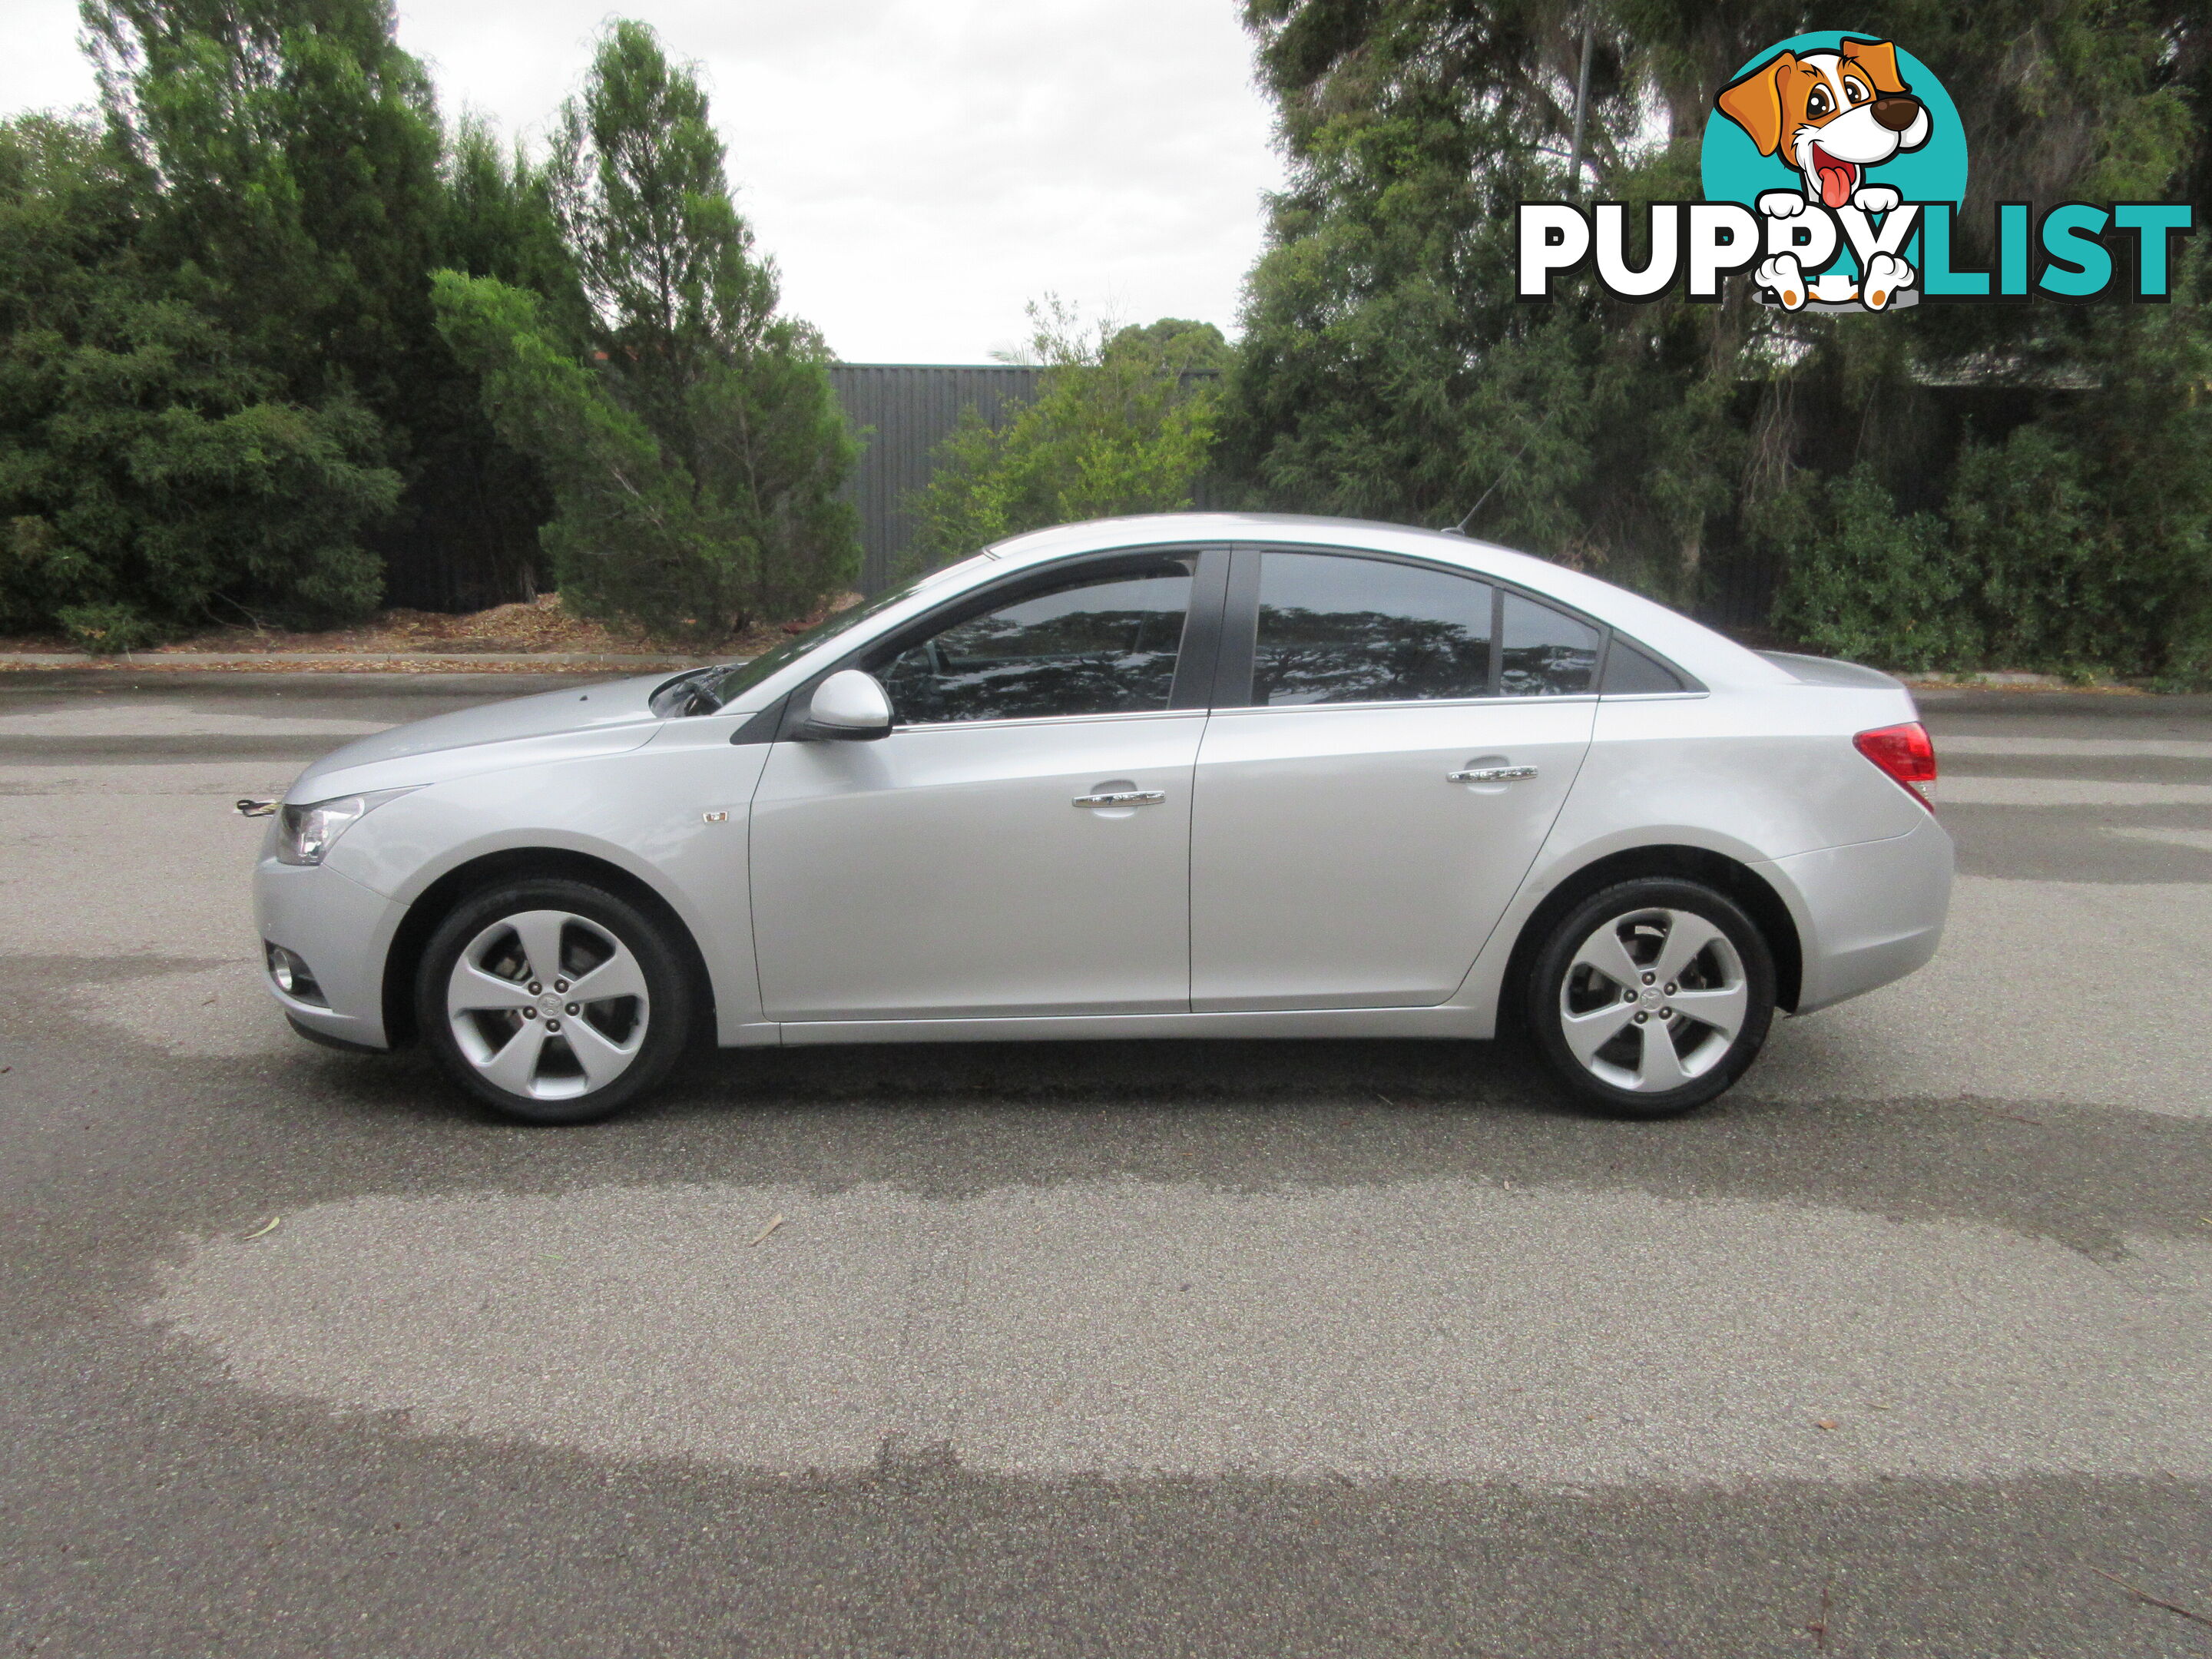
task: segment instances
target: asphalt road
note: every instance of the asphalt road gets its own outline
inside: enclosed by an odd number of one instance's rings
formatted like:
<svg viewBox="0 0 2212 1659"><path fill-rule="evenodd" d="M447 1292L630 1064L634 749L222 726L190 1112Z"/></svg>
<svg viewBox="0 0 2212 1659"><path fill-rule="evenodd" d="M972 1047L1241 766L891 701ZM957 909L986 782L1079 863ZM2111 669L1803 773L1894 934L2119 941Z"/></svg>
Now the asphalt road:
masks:
<svg viewBox="0 0 2212 1659"><path fill-rule="evenodd" d="M1512 1051L1424 1043L1088 1045L797 1051L703 1060L653 1109L582 1131L508 1127L458 1103L417 1058L352 1059L296 1042L259 994L245 880L258 830L228 811L354 732L533 687L517 678L0 675L0 1641L14 1654L154 1656L1048 1655L2194 1655L2212 1639L2212 700L1992 695L1930 702L1963 877L1942 956L1913 981L1778 1031L1746 1084L1692 1119L1642 1126L1577 1116Z"/></svg>

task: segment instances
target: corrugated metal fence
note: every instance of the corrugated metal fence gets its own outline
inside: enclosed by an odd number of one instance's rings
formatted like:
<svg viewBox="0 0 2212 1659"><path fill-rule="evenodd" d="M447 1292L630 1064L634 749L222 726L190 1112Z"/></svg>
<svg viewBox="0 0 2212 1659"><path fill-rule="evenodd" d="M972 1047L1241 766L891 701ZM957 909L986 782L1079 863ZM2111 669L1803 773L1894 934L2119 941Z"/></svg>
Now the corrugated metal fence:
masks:
<svg viewBox="0 0 2212 1659"><path fill-rule="evenodd" d="M840 363L830 368L832 381L848 422L866 448L842 494L860 508L864 552L861 589L872 594L885 588L913 542L914 528L904 502L930 481L933 452L954 429L969 407L994 429L1001 428L1020 405L1034 397L1042 372L1037 368Z"/></svg>
<svg viewBox="0 0 2212 1659"><path fill-rule="evenodd" d="M859 509L863 551L860 587L871 595L889 586L913 544L915 531L906 501L930 482L933 453L970 407L988 426L1000 430L1037 392L1043 371L1035 366L833 364L829 372L847 420L863 446L861 456L841 493ZM1709 568L1700 614L1725 626L1764 623L1780 572L1777 561L1739 554ZM396 559L391 579L394 603L457 611L497 601L501 594L480 592L482 572L430 569L422 559L403 570ZM1194 489L1194 506L1202 510L1220 504L1213 481L1201 477ZM1196 373L1186 380L1212 379L1212 374Z"/></svg>
<svg viewBox="0 0 2212 1659"><path fill-rule="evenodd" d="M905 505L910 495L929 483L933 452L956 428L969 407L993 430L1000 430L1037 392L1043 370L1036 367L841 363L830 367L832 382L849 424L864 445L863 454L840 495L860 508L863 548L861 589L872 595L889 586L914 541L915 528ZM1201 477L1193 489L1193 506L1202 511L1217 504L1212 482ZM1184 386L1219 379L1214 371L1193 371L1182 376Z"/></svg>
<svg viewBox="0 0 2212 1659"><path fill-rule="evenodd" d="M831 380L849 424L864 445L862 454L842 494L859 508L863 550L861 591L872 595L889 586L912 545L915 531L905 503L930 482L933 452L954 429L969 407L993 429L1001 429L1036 392L1042 371L1036 367L841 363L830 367ZM1764 623L1779 573L1772 561L1739 554L1709 570L1700 615L1723 626ZM1211 479L1200 478L1194 492L1194 505L1202 510L1216 504Z"/></svg>

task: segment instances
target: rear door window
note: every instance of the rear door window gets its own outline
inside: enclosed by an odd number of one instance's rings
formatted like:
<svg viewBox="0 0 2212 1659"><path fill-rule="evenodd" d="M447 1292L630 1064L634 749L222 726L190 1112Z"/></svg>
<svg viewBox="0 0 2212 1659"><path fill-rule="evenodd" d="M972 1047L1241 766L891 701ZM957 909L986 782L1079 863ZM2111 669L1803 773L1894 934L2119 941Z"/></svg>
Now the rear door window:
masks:
<svg viewBox="0 0 2212 1659"><path fill-rule="evenodd" d="M1501 694L1512 696L1589 695L1596 690L1595 677L1603 641L1600 630L1552 607L1509 591L1503 600Z"/></svg>
<svg viewBox="0 0 2212 1659"><path fill-rule="evenodd" d="M1260 706L1281 706L1475 698L1492 696L1493 589L1479 580L1389 561L1337 555L1268 551L1262 554L1251 702Z"/></svg>

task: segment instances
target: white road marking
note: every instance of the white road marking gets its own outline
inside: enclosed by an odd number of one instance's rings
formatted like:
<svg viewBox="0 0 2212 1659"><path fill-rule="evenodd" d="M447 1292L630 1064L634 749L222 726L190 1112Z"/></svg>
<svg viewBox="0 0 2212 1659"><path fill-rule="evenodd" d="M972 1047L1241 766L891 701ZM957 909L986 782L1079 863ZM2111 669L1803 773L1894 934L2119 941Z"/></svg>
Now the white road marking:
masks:
<svg viewBox="0 0 2212 1659"><path fill-rule="evenodd" d="M226 802L245 793L282 793L302 769L295 763L257 759L137 762L112 765L94 763L0 765L0 798L136 795L147 799L179 803L203 795ZM173 805L168 810L197 811L197 806L180 808Z"/></svg>
<svg viewBox="0 0 2212 1659"><path fill-rule="evenodd" d="M327 737L336 740L386 731L392 723L327 717L252 714L191 707L174 702L113 703L102 700L89 700L70 707L0 716L0 737L77 738L271 736Z"/></svg>
<svg viewBox="0 0 2212 1659"><path fill-rule="evenodd" d="M354 1411L407 1411L419 1430L532 1441L619 1457L678 1456L781 1471L854 1469L874 1461L886 1435L945 1439L969 1468L1032 1475L1394 1475L1681 1486L1741 1479L1992 1478L2067 1472L2189 1480L2212 1477L2212 1243L2146 1241L2120 1273L2049 1242L1968 1223L1904 1223L1839 1209L1439 1181L1230 1193L1193 1184L1078 1183L938 1201L897 1190L696 1186L348 1200L288 1213L281 1232L247 1243L226 1232L186 1249L149 1314L211 1347L240 1382ZM789 1216L772 1250L746 1245L769 1213Z"/></svg>
<svg viewBox="0 0 2212 1659"><path fill-rule="evenodd" d="M2065 778L1990 776L1953 774L1941 775L1936 790L1938 806L1960 805L2030 807L2099 806L2103 807L2212 806L2212 784L2157 783Z"/></svg>
<svg viewBox="0 0 2212 1659"><path fill-rule="evenodd" d="M1738 1087L1774 1099L1976 1096L2124 1107L2176 1116L2212 1116L2212 1031L2197 969L2202 941L2212 930L2212 883L2092 884L1960 878L1937 959L1905 980L1802 1020L1778 1021L1763 1057Z"/></svg>
<svg viewBox="0 0 2212 1659"><path fill-rule="evenodd" d="M259 949L252 915L250 877L268 822L239 818L229 804L237 795L282 793L289 771L271 774L265 761L225 766L0 769L0 907L9 923L0 933L0 954L83 957L133 956L234 959ZM33 795L12 787L27 773L34 785L61 784Z"/></svg>
<svg viewBox="0 0 2212 1659"><path fill-rule="evenodd" d="M2104 833L2118 837L2166 844L2212 853L2212 831L2176 827L2106 826Z"/></svg>
<svg viewBox="0 0 2212 1659"><path fill-rule="evenodd" d="M1938 735L1934 738L1939 760L1948 757L2155 757L2212 760L2212 741L2190 739L2100 738L2092 738L2010 736Z"/></svg>

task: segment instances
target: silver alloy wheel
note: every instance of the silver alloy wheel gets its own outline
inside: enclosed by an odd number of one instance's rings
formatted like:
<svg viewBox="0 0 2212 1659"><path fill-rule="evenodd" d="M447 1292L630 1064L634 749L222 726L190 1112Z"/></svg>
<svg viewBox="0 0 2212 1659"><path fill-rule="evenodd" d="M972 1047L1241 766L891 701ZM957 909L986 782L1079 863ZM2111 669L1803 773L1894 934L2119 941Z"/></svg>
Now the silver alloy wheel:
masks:
<svg viewBox="0 0 2212 1659"><path fill-rule="evenodd" d="M570 1099L599 1091L627 1071L643 1047L650 1012L644 971L632 951L603 924L568 911L540 908L503 917L481 930L460 953L447 979L447 1014L459 1052L487 1080L510 1094L543 1100Z"/></svg>
<svg viewBox="0 0 2212 1659"><path fill-rule="evenodd" d="M1616 1089L1661 1095L1683 1086L1723 1061L1750 1012L1747 973L1738 950L1718 925L1692 911L1660 908L1631 911L1603 923L1582 943L1571 961L1559 990L1559 1024L1567 1048L1592 1075Z"/></svg>

